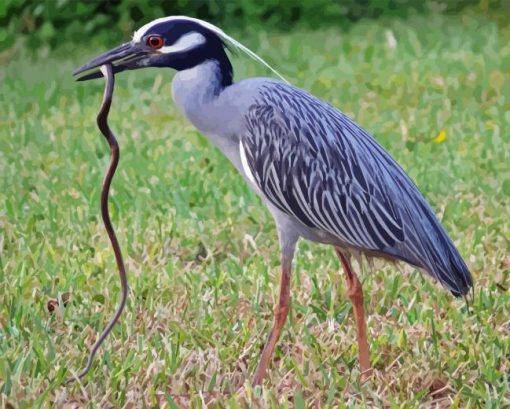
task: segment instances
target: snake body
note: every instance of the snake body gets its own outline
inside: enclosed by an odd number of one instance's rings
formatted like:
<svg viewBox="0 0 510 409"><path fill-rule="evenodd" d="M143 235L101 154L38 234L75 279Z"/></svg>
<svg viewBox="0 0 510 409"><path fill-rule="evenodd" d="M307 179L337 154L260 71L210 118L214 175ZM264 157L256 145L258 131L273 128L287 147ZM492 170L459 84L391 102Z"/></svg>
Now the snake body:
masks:
<svg viewBox="0 0 510 409"><path fill-rule="evenodd" d="M111 183L118 165L120 156L120 149L116 139L108 124L108 117L112 101L115 79L111 64L106 64L100 67L105 79L105 89L102 104L99 112L97 116L97 125L109 144L111 156L108 168L104 178L100 202L102 218L114 252L121 283L121 297L114 315L109 322L92 347L88 359L86 366L77 376L69 380L81 379L90 371L94 357L102 344L108 336L119 319L122 313L126 303L128 292L128 285L126 272L121 251L110 217L108 205L109 194Z"/></svg>

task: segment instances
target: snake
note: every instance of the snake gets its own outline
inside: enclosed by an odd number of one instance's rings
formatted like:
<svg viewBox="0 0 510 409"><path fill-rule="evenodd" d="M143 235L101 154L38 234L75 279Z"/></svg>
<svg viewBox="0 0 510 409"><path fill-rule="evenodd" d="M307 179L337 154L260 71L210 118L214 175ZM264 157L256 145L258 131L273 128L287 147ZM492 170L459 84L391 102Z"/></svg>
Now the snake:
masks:
<svg viewBox="0 0 510 409"><path fill-rule="evenodd" d="M108 121L108 117L110 110L114 88L115 78L111 64L104 64L100 69L105 79L105 88L102 103L96 121L99 129L109 145L110 151L110 161L103 180L100 204L102 219L110 241L115 257L120 279L121 287L121 295L115 313L108 323L91 348L85 368L77 375L67 381L67 383L77 380L81 380L90 371L95 355L110 333L122 314L127 300L128 292L128 283L126 270L120 246L113 226L111 220L108 206L110 189L113 178L120 160L120 148L116 138L109 126Z"/></svg>

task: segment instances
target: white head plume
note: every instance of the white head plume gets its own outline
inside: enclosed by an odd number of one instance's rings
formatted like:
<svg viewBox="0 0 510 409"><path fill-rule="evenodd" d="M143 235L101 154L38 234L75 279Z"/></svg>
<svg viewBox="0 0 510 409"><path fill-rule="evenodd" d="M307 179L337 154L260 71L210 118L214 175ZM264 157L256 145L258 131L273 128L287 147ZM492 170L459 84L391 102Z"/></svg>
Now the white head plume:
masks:
<svg viewBox="0 0 510 409"><path fill-rule="evenodd" d="M211 31L220 36L223 40L232 45L246 54L251 58L267 67L272 72L285 82L289 83L282 75L261 57L244 45L227 34L218 27L208 22L195 18L184 16L172 16L170 17L160 18L148 23L135 32L133 36L133 42L140 42L142 37L152 26L174 20L186 20L194 22Z"/></svg>

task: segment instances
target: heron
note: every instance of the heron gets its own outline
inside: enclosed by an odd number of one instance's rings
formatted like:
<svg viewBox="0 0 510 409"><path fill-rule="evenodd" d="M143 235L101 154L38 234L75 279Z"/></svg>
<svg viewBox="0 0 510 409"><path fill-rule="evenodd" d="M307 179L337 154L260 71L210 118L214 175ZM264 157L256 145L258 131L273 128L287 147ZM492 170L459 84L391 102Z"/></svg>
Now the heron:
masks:
<svg viewBox="0 0 510 409"><path fill-rule="evenodd" d="M290 84L265 60L215 25L199 19L183 16L172 16L154 20L135 31L132 40L100 55L75 71L76 79L82 81L101 77L100 66L111 63L113 73L150 67L169 68L176 71L172 81L172 98L183 115L224 154L267 207L275 221L280 247L281 272L279 292L272 325L252 381L252 385L260 385L263 381L290 308L292 266L297 242L301 239L333 246L342 266L346 281L347 295L351 301L357 336L359 368L362 377L369 377L371 370L362 285L351 265L352 257L382 258L394 262L403 262L424 271L457 297L465 296L473 286L472 276L462 257L424 197L410 178L386 150L366 131L346 114L304 90ZM234 82L232 65L227 52L231 47L240 50L267 67L281 78L251 78Z"/></svg>

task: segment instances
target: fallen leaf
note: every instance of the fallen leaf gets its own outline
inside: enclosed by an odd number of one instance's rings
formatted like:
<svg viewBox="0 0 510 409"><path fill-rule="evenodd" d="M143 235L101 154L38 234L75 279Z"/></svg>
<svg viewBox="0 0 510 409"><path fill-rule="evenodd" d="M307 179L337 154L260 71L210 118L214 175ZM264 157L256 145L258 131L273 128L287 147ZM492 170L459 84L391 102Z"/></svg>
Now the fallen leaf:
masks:
<svg viewBox="0 0 510 409"><path fill-rule="evenodd" d="M52 299L47 302L47 309L49 313L53 313L54 311L58 309L59 305L58 301L54 299Z"/></svg>
<svg viewBox="0 0 510 409"><path fill-rule="evenodd" d="M440 394L446 390L447 388L447 384L443 381L440 379L435 378L431 383L429 387L429 392L431 395L435 395Z"/></svg>
<svg viewBox="0 0 510 409"><path fill-rule="evenodd" d="M47 309L49 313L52 313L56 311L59 307L59 301L56 299L50 299L47 303ZM69 302L70 297L70 293L63 293L61 297L62 302L64 307L66 307Z"/></svg>

